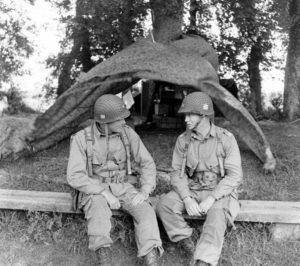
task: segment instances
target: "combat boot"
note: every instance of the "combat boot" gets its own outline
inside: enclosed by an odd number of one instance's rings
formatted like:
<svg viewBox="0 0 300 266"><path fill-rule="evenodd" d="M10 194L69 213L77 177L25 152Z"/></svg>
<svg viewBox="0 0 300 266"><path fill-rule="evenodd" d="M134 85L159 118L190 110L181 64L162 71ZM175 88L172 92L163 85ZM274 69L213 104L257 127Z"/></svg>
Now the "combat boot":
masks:
<svg viewBox="0 0 300 266"><path fill-rule="evenodd" d="M193 241L191 237L190 237L183 239L178 242L179 245L184 249L187 254L191 256L193 255L195 250L195 246Z"/></svg>
<svg viewBox="0 0 300 266"><path fill-rule="evenodd" d="M197 260L195 264L195 266L210 266L210 264L200 260Z"/></svg>
<svg viewBox="0 0 300 266"><path fill-rule="evenodd" d="M153 248L148 254L144 256L144 265L147 266L159 266L159 257L158 250L157 248Z"/></svg>
<svg viewBox="0 0 300 266"><path fill-rule="evenodd" d="M188 260L187 265L190 266L194 265L194 260L193 255L195 250L195 246L193 241L191 237L189 237L184 239L183 239L178 242L179 246L184 249L185 252L188 258Z"/></svg>
<svg viewBox="0 0 300 266"><path fill-rule="evenodd" d="M112 252L110 247L102 247L97 250L96 249L96 254L98 262L97 266L112 266Z"/></svg>

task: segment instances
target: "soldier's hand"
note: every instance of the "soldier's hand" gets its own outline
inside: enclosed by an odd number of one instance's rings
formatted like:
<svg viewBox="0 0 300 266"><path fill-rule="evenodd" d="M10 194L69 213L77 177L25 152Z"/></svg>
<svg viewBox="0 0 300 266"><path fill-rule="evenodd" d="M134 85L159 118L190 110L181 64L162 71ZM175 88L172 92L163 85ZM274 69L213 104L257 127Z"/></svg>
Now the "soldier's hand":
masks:
<svg viewBox="0 0 300 266"><path fill-rule="evenodd" d="M101 194L104 196L108 203L111 209L118 209L122 206L121 205L119 201L118 198L116 198L113 194L106 190Z"/></svg>
<svg viewBox="0 0 300 266"><path fill-rule="evenodd" d="M140 192L136 194L132 201L132 205L135 206L140 204L149 198L149 195L147 193L143 192Z"/></svg>
<svg viewBox="0 0 300 266"><path fill-rule="evenodd" d="M190 197L186 197L184 200L185 207L188 214L191 216L201 215L201 212L198 204L194 198Z"/></svg>
<svg viewBox="0 0 300 266"><path fill-rule="evenodd" d="M208 196L205 200L200 203L199 206L201 213L202 213L206 214L211 207L214 203L215 202L215 198L211 196Z"/></svg>

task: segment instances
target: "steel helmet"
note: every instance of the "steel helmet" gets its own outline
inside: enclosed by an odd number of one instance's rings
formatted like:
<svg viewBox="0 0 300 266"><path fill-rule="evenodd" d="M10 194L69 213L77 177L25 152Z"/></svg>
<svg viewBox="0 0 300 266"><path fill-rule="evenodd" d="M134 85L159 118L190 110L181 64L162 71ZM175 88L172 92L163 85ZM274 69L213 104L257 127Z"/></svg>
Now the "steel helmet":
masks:
<svg viewBox="0 0 300 266"><path fill-rule="evenodd" d="M115 121L127 118L130 114L130 112L126 107L122 99L119 97L115 95L110 94L106 94L98 98L94 105L94 118L97 122L102 123L108 123L115 122Z"/></svg>
<svg viewBox="0 0 300 266"><path fill-rule="evenodd" d="M198 91L200 92L194 92L187 95L183 100L181 106L178 111L178 113L192 113L200 115L205 115L210 117L214 117L214 113L213 104L211 98L205 93Z"/></svg>

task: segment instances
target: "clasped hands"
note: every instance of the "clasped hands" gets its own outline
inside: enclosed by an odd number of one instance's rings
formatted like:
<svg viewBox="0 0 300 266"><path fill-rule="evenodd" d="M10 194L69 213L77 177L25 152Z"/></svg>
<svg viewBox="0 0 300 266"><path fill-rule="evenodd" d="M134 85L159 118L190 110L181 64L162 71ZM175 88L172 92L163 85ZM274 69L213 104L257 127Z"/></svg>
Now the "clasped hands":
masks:
<svg viewBox="0 0 300 266"><path fill-rule="evenodd" d="M199 204L197 202L194 198L190 197L186 197L184 200L185 207L187 212L190 216L200 216L207 213L208 211L214 203L215 202L215 198L211 196L209 196Z"/></svg>
<svg viewBox="0 0 300 266"><path fill-rule="evenodd" d="M100 194L102 194L104 196L108 203L111 209L119 209L121 206L121 204L118 198L116 197L110 192L106 190ZM134 206L141 204L143 202L148 199L149 195L147 193L143 192L138 192L134 197L132 200L131 204Z"/></svg>

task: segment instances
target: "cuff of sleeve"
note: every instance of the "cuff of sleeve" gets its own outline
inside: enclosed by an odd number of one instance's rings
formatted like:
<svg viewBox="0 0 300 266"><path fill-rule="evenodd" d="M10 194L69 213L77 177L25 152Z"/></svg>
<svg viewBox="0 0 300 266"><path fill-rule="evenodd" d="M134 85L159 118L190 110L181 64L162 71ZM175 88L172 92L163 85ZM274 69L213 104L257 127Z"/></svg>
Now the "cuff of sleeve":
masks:
<svg viewBox="0 0 300 266"><path fill-rule="evenodd" d="M180 194L182 200L183 200L187 197L190 197L191 196L189 190L187 189L188 190L181 191Z"/></svg>
<svg viewBox="0 0 300 266"><path fill-rule="evenodd" d="M223 195L219 195L221 194L216 190L212 191L211 195L215 200L219 200L222 196Z"/></svg>

